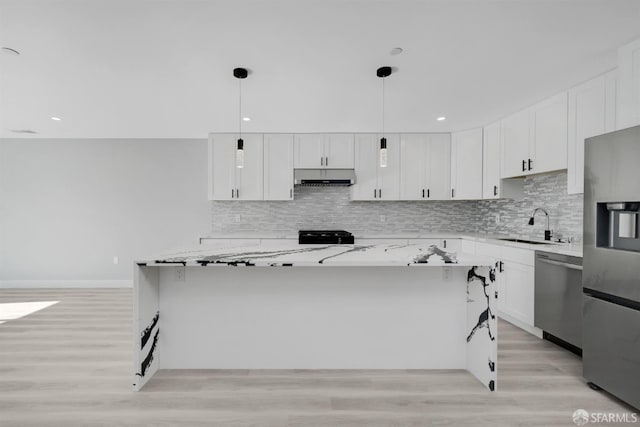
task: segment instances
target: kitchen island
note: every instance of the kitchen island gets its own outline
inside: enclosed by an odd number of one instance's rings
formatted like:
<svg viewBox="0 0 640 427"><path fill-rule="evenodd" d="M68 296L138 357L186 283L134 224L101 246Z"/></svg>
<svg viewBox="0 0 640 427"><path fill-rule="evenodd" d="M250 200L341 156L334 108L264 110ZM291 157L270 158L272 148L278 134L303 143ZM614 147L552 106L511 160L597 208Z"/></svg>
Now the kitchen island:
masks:
<svg viewBox="0 0 640 427"><path fill-rule="evenodd" d="M496 389L497 325L495 314L494 266L489 258L447 252L434 245L415 243L402 244L300 245L287 243L238 247L199 247L136 261L134 279L134 390L140 390L158 369L466 369L490 390Z"/></svg>

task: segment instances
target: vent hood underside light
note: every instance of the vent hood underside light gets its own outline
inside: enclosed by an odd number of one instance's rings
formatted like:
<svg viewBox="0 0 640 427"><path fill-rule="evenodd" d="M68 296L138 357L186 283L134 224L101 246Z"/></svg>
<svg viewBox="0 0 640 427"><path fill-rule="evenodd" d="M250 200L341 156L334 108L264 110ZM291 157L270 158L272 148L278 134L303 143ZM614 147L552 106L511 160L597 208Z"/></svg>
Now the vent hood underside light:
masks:
<svg viewBox="0 0 640 427"><path fill-rule="evenodd" d="M313 186L349 186L355 184L356 180L354 169L294 169L294 185Z"/></svg>

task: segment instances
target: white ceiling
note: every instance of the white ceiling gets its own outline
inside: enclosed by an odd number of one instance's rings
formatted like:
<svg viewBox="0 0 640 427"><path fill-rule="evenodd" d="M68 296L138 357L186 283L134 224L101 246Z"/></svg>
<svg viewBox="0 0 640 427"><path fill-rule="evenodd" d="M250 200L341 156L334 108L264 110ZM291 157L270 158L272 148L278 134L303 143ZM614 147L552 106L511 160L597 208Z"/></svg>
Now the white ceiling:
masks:
<svg viewBox="0 0 640 427"><path fill-rule="evenodd" d="M397 69L386 81L386 130L391 131L452 131L480 126L615 67L617 47L640 36L640 0L263 0L155 0L0 0L0 45L20 50L21 56L0 55L0 138L30 137L13 133L11 129L31 129L39 132L35 137L205 138L207 133L238 130L238 81L232 77L232 68L245 65L252 73L243 83L243 111L253 121L242 125L245 131L266 132L380 131L381 123L381 80L374 75L378 66L389 65ZM389 54L393 47L403 47L404 53L396 57ZM434 121L439 114L449 117L444 123ZM51 115L63 118L58 122L51 121Z"/></svg>

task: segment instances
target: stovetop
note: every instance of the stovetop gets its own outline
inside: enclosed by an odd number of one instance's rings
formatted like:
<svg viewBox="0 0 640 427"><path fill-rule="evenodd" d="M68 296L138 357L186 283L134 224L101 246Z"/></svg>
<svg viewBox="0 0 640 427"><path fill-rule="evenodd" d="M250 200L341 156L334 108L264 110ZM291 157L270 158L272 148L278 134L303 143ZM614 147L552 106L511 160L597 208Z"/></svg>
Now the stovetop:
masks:
<svg viewBox="0 0 640 427"><path fill-rule="evenodd" d="M299 230L299 244L354 244L354 237L352 233L344 230Z"/></svg>

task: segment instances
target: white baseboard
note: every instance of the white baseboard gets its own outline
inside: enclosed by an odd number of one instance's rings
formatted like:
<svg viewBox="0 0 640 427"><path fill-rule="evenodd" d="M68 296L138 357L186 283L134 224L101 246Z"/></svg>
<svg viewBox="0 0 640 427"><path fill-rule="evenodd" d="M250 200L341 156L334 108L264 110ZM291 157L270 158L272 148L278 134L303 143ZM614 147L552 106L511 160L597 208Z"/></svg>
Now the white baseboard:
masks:
<svg viewBox="0 0 640 427"><path fill-rule="evenodd" d="M500 311L498 311L497 314L500 319L504 320L525 331L539 338L542 338L543 332L542 330L534 326L529 325L515 318Z"/></svg>
<svg viewBox="0 0 640 427"><path fill-rule="evenodd" d="M0 288L132 288L133 284L133 280L0 280Z"/></svg>

